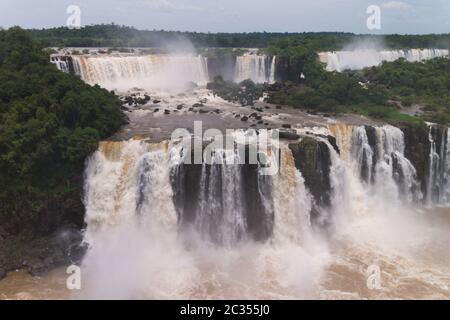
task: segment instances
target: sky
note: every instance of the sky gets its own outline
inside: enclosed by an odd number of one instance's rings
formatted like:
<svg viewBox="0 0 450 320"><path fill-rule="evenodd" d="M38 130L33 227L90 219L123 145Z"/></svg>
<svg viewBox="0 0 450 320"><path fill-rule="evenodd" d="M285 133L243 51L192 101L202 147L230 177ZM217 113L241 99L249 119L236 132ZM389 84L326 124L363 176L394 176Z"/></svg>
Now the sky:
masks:
<svg viewBox="0 0 450 320"><path fill-rule="evenodd" d="M149 30L169 30L211 32L276 32L341 31L358 33L407 34L450 33L450 0L404 0L400 1L380 0L0 0L0 26L5 28L16 25L26 28L46 28L66 25L69 14L65 13L69 5L78 5L81 11L81 25L104 23L113 23ZM371 30L366 26L369 15L366 11L371 4L380 7L380 29Z"/></svg>

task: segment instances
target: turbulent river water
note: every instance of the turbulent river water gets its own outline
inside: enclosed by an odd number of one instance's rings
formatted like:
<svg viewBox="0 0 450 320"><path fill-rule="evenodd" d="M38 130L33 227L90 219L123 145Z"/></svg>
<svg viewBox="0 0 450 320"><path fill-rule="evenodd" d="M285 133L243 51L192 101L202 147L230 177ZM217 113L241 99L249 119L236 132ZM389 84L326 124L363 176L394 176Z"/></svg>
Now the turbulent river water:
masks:
<svg viewBox="0 0 450 320"><path fill-rule="evenodd" d="M195 277L182 279L184 275L174 273L171 277L172 286L163 291L136 292L129 297L140 298L267 298L356 299L450 299L449 285L450 281L450 255L447 247L450 239L450 208L435 208L420 212L415 218L417 230L409 230L413 235L419 234L422 238L405 246L402 251L390 250L379 246L375 243L363 243L344 237L335 240L326 248L318 249L314 257L294 246L282 248L257 246L244 247L233 253L227 251L209 252L212 256L208 258L202 254L186 250L185 254L191 256L192 262L196 269ZM91 292L67 290L65 268L61 268L44 277L35 278L23 272L12 273L4 280L0 282L0 299L63 299L92 298ZM381 270L381 288L377 290L369 290L367 284L367 267L374 264L379 265ZM152 269L140 275L143 281L152 277ZM169 269L177 267L168 264Z"/></svg>
<svg viewBox="0 0 450 320"><path fill-rule="evenodd" d="M262 103L259 109L242 108L219 99L203 89L181 94L152 95L158 101L126 111L130 121L114 138L103 142L86 163L84 197L87 227L84 233L89 249L81 266L81 290L67 290L65 267L40 278L33 278L21 271L10 273L0 284L0 299L98 299L345 299L450 299L450 251L450 210L447 206L450 192L450 142L448 129L431 124L423 140L428 148L413 151L402 129L360 118L337 119L307 115ZM202 120L208 128L236 128L247 134L246 151L255 145L248 128L280 128L283 123L291 127L289 138L277 142L280 153L269 153L265 162L240 164L236 143L229 149L217 149L212 157L212 163L191 165L183 161L192 154L176 141L169 141L167 134L178 127L189 128L194 120ZM83 57L79 75L89 83L99 83L111 89L135 82L152 87L156 82L154 70L167 74L157 85L165 86L172 77L195 80L201 85L208 77L202 57L153 58ZM264 81L273 79L273 60L253 55L237 63L237 75L247 74ZM261 175L262 169L276 165L280 169L273 175ZM202 113L189 107L195 101L201 101ZM426 169L420 167L421 159L427 163ZM225 158L231 162L222 165ZM245 123L239 119L249 117Z"/></svg>

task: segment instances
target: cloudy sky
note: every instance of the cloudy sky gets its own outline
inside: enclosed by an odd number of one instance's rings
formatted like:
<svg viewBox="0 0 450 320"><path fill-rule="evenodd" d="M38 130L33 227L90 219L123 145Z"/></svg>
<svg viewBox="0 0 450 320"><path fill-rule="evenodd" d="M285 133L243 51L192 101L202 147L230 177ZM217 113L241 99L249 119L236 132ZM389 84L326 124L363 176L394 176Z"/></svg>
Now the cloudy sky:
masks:
<svg viewBox="0 0 450 320"><path fill-rule="evenodd" d="M404 0L400 1L380 0L0 0L0 26L5 27L16 25L28 28L44 28L65 25L68 17L66 10L69 5L78 5L81 10L81 25L113 22L136 27L140 29L158 29L209 32L235 32L268 31L292 32L315 31L344 31L362 33L450 33L450 0ZM366 23L368 16L366 10L371 5L378 5L381 9L381 31L369 31Z"/></svg>

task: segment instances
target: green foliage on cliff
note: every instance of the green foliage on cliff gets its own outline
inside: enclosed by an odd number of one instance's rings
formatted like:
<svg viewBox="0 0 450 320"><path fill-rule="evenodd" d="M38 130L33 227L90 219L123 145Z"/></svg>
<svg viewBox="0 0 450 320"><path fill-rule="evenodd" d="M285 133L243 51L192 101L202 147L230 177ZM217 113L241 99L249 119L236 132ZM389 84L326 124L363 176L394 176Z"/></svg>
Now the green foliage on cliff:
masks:
<svg viewBox="0 0 450 320"><path fill-rule="evenodd" d="M267 84L256 84L250 80L245 80L238 84L230 81L224 81L222 77L218 76L219 77L215 77L213 82L208 83L207 88L225 100L232 102L241 104L243 106L253 106L255 101L262 97L265 90L267 90Z"/></svg>
<svg viewBox="0 0 450 320"><path fill-rule="evenodd" d="M403 59L388 63L386 62L378 67L369 68L363 71L363 76L374 85L384 89L387 93L390 100L407 110L413 108L417 105L425 111L422 117L426 120L443 124L450 123L450 60L446 58L437 58L420 63L420 62L411 63Z"/></svg>
<svg viewBox="0 0 450 320"><path fill-rule="evenodd" d="M110 135L120 127L123 122L119 98L97 86L91 87L75 76L60 72L49 61L49 57L36 42L29 33L19 28L12 28L7 31L0 31L0 219L19 220L31 219L40 214L49 214L50 207L76 206L80 203L83 163L86 157L97 148L98 141Z"/></svg>

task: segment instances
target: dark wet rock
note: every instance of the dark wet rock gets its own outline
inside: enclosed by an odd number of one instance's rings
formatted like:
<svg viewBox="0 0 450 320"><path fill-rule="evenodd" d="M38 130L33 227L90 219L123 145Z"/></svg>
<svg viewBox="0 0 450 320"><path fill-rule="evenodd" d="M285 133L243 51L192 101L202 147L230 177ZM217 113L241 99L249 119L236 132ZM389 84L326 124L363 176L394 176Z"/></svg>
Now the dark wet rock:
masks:
<svg viewBox="0 0 450 320"><path fill-rule="evenodd" d="M210 111L207 110L201 109L200 108L199 113L204 114L208 113Z"/></svg>
<svg viewBox="0 0 450 320"><path fill-rule="evenodd" d="M243 116L241 119L241 121L245 121L244 122L248 121L249 118L247 116Z"/></svg>
<svg viewBox="0 0 450 320"><path fill-rule="evenodd" d="M265 109L270 109L270 106L264 106Z"/></svg>
<svg viewBox="0 0 450 320"><path fill-rule="evenodd" d="M288 129L292 128L292 125L290 124L282 124L282 128L287 128Z"/></svg>
<svg viewBox="0 0 450 320"><path fill-rule="evenodd" d="M251 124L250 127L255 127L257 125L255 124Z"/></svg>
<svg viewBox="0 0 450 320"><path fill-rule="evenodd" d="M236 114L235 117L236 118L240 118L242 116L240 114Z"/></svg>
<svg viewBox="0 0 450 320"><path fill-rule="evenodd" d="M258 115L256 117L255 115L255 120L259 120L258 121L262 120L262 116Z"/></svg>
<svg viewBox="0 0 450 320"><path fill-rule="evenodd" d="M327 135L326 138L333 148L339 155L340 153L340 151L335 137L330 135Z"/></svg>
<svg viewBox="0 0 450 320"><path fill-rule="evenodd" d="M279 132L279 138L281 139L294 140L298 140L300 138L300 134L299 136L296 132L293 131L281 130ZM268 125L267 123L266 125Z"/></svg>
<svg viewBox="0 0 450 320"><path fill-rule="evenodd" d="M260 120L256 123L261 124L263 124L263 122L264 121Z"/></svg>
<svg viewBox="0 0 450 320"><path fill-rule="evenodd" d="M219 109L217 109L213 111L217 114L220 114L222 111Z"/></svg>
<svg viewBox="0 0 450 320"><path fill-rule="evenodd" d="M191 106L188 110L188 111L192 112L194 110Z"/></svg>
<svg viewBox="0 0 450 320"><path fill-rule="evenodd" d="M417 177L421 185L421 191L426 197L427 189L427 184L429 173L429 157L431 146L429 139L429 127L424 124L398 124L398 127L404 132L405 146L405 156L412 164L416 168ZM437 152L439 155L441 142L440 137L442 137L443 131L443 127L437 126L435 130L432 134L436 142Z"/></svg>
<svg viewBox="0 0 450 320"><path fill-rule="evenodd" d="M196 217L199 212L200 201L198 201L201 192L210 192L215 193L222 188L223 180L222 182L223 175L222 170L223 166L220 165L196 164L189 164L185 162L172 168L170 174L170 179L174 195L174 202L178 215L182 230L188 230L194 226ZM242 234L237 236L243 238L247 236L257 241L264 241L271 237L273 230L274 212L272 198L270 197L272 184L272 176L261 176L259 173L259 164L249 162L250 146L246 146L245 155L245 164L242 164L240 169L243 193L242 198L243 213L246 219L248 235ZM222 216L220 213L223 207L223 202L227 199L219 199L218 206L214 208L218 214L214 216L207 235L213 242L221 243L220 232L220 228L222 224ZM201 182L203 177L208 179L214 174L215 183L204 190L201 189ZM194 163L194 157L192 153L189 159L189 163ZM257 150L251 150L253 153Z"/></svg>
<svg viewBox="0 0 450 320"><path fill-rule="evenodd" d="M181 104L177 106L177 110L181 110L186 106L183 104Z"/></svg>
<svg viewBox="0 0 450 320"><path fill-rule="evenodd" d="M310 137L305 137L300 142L289 144L289 148L291 149L295 162L295 166L302 174L306 186L314 198L311 216L314 221L320 224L326 223L328 222L323 220L322 209L330 208L331 202L330 168L331 164L330 151L326 143Z"/></svg>
<svg viewBox="0 0 450 320"><path fill-rule="evenodd" d="M154 101L153 99L153 104L158 104L162 101L156 99Z"/></svg>
<svg viewBox="0 0 450 320"><path fill-rule="evenodd" d="M277 104L276 109L282 109L282 107L278 105Z"/></svg>
<svg viewBox="0 0 450 320"><path fill-rule="evenodd" d="M164 114L168 115L169 114L171 113L170 110L166 109L164 110Z"/></svg>
<svg viewBox="0 0 450 320"><path fill-rule="evenodd" d="M259 112L263 112L263 109L258 107L254 109Z"/></svg>
<svg viewBox="0 0 450 320"><path fill-rule="evenodd" d="M156 108L152 111L155 113L159 111L159 108Z"/></svg>
<svg viewBox="0 0 450 320"><path fill-rule="evenodd" d="M203 106L203 104L199 103L195 103L191 106L194 108L204 107Z"/></svg>

